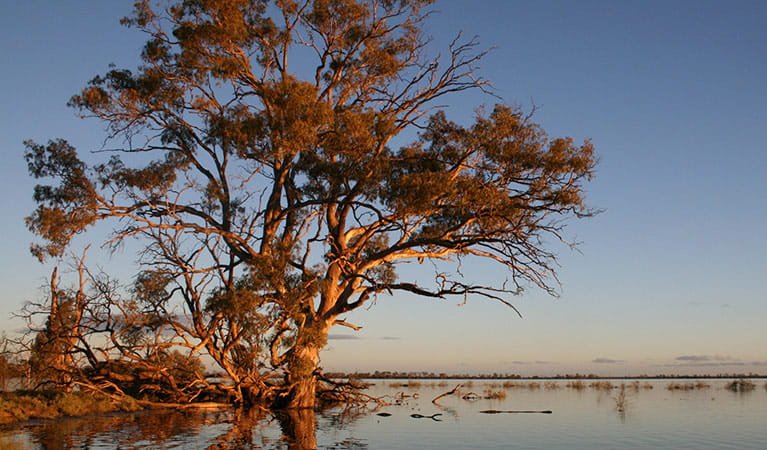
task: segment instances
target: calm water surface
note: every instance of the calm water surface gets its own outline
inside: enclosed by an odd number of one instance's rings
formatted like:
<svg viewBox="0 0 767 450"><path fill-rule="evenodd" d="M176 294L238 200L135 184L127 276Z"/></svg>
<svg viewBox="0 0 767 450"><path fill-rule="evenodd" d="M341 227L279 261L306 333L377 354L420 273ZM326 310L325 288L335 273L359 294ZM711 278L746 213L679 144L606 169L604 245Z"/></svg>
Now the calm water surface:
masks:
<svg viewBox="0 0 767 450"><path fill-rule="evenodd" d="M620 389L602 390L588 386L581 390L568 387L564 380L546 386L541 382L530 387L530 382L515 382L521 386L503 387L500 381L475 381L462 387L461 393L474 392L483 396L486 390L506 392L506 398L497 400L465 400L457 396L444 397L437 406L431 403L432 398L453 388L460 381L439 382L419 381L420 385L402 386L402 381L378 382L368 392L376 396L389 395L394 404L364 411L335 409L316 414L308 412L277 416L267 412L209 411L181 412L149 412L32 423L0 432L0 448L89 449L202 449L273 448L377 449L604 448L690 448L767 448L767 391L764 380L758 380L753 392L734 393L724 388L726 380L704 381L711 386L687 391L666 389L671 381L642 381L638 389L626 388L627 402L624 412L616 411L616 398ZM479 411L490 410L551 410L553 414L484 414ZM437 419L413 418L412 413L427 416L438 414ZM631 382L611 381L614 386ZM383 412L391 414L387 417L376 415Z"/></svg>

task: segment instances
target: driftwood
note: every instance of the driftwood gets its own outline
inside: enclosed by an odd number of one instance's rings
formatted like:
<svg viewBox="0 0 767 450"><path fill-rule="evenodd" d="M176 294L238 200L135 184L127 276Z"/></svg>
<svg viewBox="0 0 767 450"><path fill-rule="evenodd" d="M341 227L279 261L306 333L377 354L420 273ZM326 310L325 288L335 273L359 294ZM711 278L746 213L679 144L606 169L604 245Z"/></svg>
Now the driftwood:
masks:
<svg viewBox="0 0 767 450"><path fill-rule="evenodd" d="M432 415L426 416L428 415L423 415L416 413L409 415L413 418L421 419L422 418L431 419L435 421L441 421L440 415L441 416L443 415L440 413L436 413Z"/></svg>
<svg viewBox="0 0 767 450"><path fill-rule="evenodd" d="M539 410L541 411L533 410L483 410L479 413L488 414L530 414L534 413L543 414L552 414L552 410Z"/></svg>
<svg viewBox="0 0 767 450"><path fill-rule="evenodd" d="M444 397L452 395L456 393L461 386L462 388L462 384L458 384L457 386L450 391L444 393L436 397L432 400L432 403L436 404L438 400Z"/></svg>
<svg viewBox="0 0 767 450"><path fill-rule="evenodd" d="M175 409L179 410L190 409L224 409L231 408L233 404L217 402L200 402L184 403L158 402L147 400L137 399L121 391L114 385L108 385L104 388L94 384L89 384L78 382L74 382L74 384L108 398L116 402L132 401L141 406L153 409ZM110 393L106 388L112 388L118 391L115 393Z"/></svg>

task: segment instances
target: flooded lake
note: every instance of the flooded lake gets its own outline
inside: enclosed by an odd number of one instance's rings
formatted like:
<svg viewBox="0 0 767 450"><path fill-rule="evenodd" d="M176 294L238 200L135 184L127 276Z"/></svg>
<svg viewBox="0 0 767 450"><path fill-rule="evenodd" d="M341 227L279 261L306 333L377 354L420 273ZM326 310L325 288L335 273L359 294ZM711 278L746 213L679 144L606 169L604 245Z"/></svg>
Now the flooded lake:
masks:
<svg viewBox="0 0 767 450"><path fill-rule="evenodd" d="M327 449L382 449L601 448L629 449L636 448L765 448L767 444L767 391L764 380L754 380L755 389L737 393L725 388L729 380L665 380L641 381L611 380L612 387L584 379L580 385L569 381L539 382L525 381L476 381L389 380L376 382L367 392L374 396L386 396L389 405L363 410L338 408L316 413L308 411L277 415L264 411L222 411L148 412L29 423L0 431L0 449L237 449L241 448L288 449L320 448ZM463 382L459 395L444 396L434 405L432 399L452 389ZM675 382L678 389L668 389ZM544 413L518 411L552 411Z"/></svg>

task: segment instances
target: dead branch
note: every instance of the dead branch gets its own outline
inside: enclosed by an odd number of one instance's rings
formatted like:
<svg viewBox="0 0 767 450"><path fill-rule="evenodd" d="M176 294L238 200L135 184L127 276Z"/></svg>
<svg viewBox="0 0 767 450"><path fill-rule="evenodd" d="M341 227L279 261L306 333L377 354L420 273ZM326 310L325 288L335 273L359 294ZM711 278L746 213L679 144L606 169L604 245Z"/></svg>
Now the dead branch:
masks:
<svg viewBox="0 0 767 450"><path fill-rule="evenodd" d="M364 406L371 404L381 406L391 404L382 397L376 397L363 393L362 390L370 386L370 384L351 379L347 381L341 382L320 376L319 380L321 384L318 394L320 400L329 404L340 403L351 405Z"/></svg>
<svg viewBox="0 0 767 450"><path fill-rule="evenodd" d="M432 403L437 404L437 401L442 398L448 396L455 394L458 390L460 388L464 385L462 384L458 384L451 390L440 395L436 397L432 400Z"/></svg>
<svg viewBox="0 0 767 450"><path fill-rule="evenodd" d="M418 419L431 419L435 421L441 421L440 415L441 417L443 413L436 413L432 415L423 415L416 413L410 415L410 417Z"/></svg>

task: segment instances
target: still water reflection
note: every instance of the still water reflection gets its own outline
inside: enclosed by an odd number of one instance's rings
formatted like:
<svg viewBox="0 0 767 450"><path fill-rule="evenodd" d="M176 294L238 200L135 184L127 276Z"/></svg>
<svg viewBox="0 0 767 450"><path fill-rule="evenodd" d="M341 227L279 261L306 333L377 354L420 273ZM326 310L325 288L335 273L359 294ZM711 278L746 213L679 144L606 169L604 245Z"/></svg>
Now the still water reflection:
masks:
<svg viewBox="0 0 767 450"><path fill-rule="evenodd" d="M512 385L489 381L465 383L460 394L477 393L478 399L462 398L458 395L445 396L435 405L430 399L453 388L458 382L421 382L403 386L401 382L378 382L369 393L392 400L390 405L366 410L334 409L317 413L310 411L294 411L277 414L256 410L246 412L235 410L214 411L148 412L30 423L0 431L0 449L239 449L243 448L286 449L368 449L455 448L460 449L505 448L765 448L767 441L767 390L761 380L753 391L737 393L725 389L726 381L714 380L701 385L669 390L670 381L654 381L633 386L624 381L612 381L612 386L567 386L566 382L545 383L519 382ZM481 413L487 411L551 410L553 414ZM626 384L624 408L619 408L621 382Z"/></svg>

